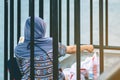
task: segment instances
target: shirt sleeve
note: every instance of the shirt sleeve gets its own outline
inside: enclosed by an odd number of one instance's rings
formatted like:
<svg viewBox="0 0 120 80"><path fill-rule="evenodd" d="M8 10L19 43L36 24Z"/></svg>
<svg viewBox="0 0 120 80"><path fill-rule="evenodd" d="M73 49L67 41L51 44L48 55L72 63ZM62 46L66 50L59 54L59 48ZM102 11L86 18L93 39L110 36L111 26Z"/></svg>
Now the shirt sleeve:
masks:
<svg viewBox="0 0 120 80"><path fill-rule="evenodd" d="M58 48L59 56L58 54L59 57L64 56L65 56L66 50L66 46L60 43L59 42Z"/></svg>

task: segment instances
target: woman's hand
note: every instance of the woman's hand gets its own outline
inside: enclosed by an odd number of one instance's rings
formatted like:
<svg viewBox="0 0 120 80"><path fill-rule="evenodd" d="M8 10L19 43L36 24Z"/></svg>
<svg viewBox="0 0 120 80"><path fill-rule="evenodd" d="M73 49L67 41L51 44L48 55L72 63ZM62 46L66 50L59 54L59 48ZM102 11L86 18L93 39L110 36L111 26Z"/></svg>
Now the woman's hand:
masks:
<svg viewBox="0 0 120 80"><path fill-rule="evenodd" d="M92 51L93 53L94 47L93 45L82 45L81 48L83 47L82 51L83 50L84 51L85 50L91 53Z"/></svg>

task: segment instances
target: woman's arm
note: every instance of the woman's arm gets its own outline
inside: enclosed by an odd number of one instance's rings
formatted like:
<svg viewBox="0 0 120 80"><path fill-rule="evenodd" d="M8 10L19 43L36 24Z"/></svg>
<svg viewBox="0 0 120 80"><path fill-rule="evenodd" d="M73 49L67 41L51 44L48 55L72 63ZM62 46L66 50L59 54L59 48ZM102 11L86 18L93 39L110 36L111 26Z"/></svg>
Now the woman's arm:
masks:
<svg viewBox="0 0 120 80"><path fill-rule="evenodd" d="M85 50L89 52L92 52L94 49L93 45L81 45L80 50L81 52ZM76 45L71 45L73 46L66 46L66 53L71 54L77 53L76 52L76 47L77 49ZM19 42L19 43L23 43L24 41L24 37L20 37Z"/></svg>
<svg viewBox="0 0 120 80"><path fill-rule="evenodd" d="M81 44L80 49L81 52L85 50L89 52L93 52L94 48L93 45L82 45ZM76 45L72 45L74 46L67 46L66 49L66 53L71 54L77 53L76 52L76 47L77 49Z"/></svg>

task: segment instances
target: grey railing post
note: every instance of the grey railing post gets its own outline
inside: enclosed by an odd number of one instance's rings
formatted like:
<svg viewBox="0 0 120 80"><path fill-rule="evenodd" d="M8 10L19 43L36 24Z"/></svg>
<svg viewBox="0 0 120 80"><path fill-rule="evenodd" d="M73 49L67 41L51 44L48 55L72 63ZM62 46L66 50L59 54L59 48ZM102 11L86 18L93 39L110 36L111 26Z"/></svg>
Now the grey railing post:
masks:
<svg viewBox="0 0 120 80"><path fill-rule="evenodd" d="M76 70L77 74L77 76L76 80L80 80L80 65L81 61L80 50L80 0L74 0L74 11L75 9L74 13L75 11L74 15L74 19L75 23L74 21L75 29L75 42L77 47L76 58L77 63L76 66L77 70L76 68L77 72Z"/></svg>
<svg viewBox="0 0 120 80"><path fill-rule="evenodd" d="M31 0L29 0L29 17L30 15L31 12L30 11L32 10L30 9L31 3L30 4Z"/></svg>
<svg viewBox="0 0 120 80"><path fill-rule="evenodd" d="M12 60L14 56L14 0L11 0L10 3L10 57L13 63L13 60ZM10 76L10 80L13 80L13 73L11 73ZM11 65L12 69L11 71L13 72L14 68L13 65Z"/></svg>
<svg viewBox="0 0 120 80"><path fill-rule="evenodd" d="M50 27L52 26L52 30L53 44L53 80L58 80L58 1L56 0L50 0L51 4L51 18L52 22L51 20L52 25Z"/></svg>
<svg viewBox="0 0 120 80"><path fill-rule="evenodd" d="M93 44L93 0L90 0L90 44Z"/></svg>
<svg viewBox="0 0 120 80"><path fill-rule="evenodd" d="M61 27L62 21L62 13L61 15L62 11L62 5L61 7L62 3L61 5L62 0L59 0L59 10L58 8L59 12L59 42L63 41L61 40L62 38L61 39L62 35L62 30L61 32L62 29L62 25Z"/></svg>
<svg viewBox="0 0 120 80"><path fill-rule="evenodd" d="M41 17L43 19L44 14L43 16L44 12L43 14L44 10L43 7L44 9L44 0L39 0L39 17Z"/></svg>
<svg viewBox="0 0 120 80"><path fill-rule="evenodd" d="M21 33L21 0L17 0L17 41L18 43Z"/></svg>
<svg viewBox="0 0 120 80"><path fill-rule="evenodd" d="M52 37L52 31L53 33L52 29L53 31L53 27L52 24L53 26L52 19L52 4L53 6L52 0L50 0L50 37Z"/></svg>
<svg viewBox="0 0 120 80"><path fill-rule="evenodd" d="M8 71L7 67L8 55L8 0L4 0L4 80L8 80L8 74L7 69Z"/></svg>
<svg viewBox="0 0 120 80"><path fill-rule="evenodd" d="M31 80L34 80L34 74L35 76L34 69L34 0L30 0L29 4L30 2L30 8L29 6L30 10L29 8L30 12L30 21L31 31L30 29L31 32L30 37L31 35L30 41L31 39L30 50L30 76Z"/></svg>
<svg viewBox="0 0 120 80"><path fill-rule="evenodd" d="M104 70L104 58L103 45L103 0L99 0L99 40L100 50L99 48L100 52L100 72L101 74Z"/></svg>
<svg viewBox="0 0 120 80"><path fill-rule="evenodd" d="M67 0L67 45L71 44L70 43L70 39L69 41L70 37L70 30L69 32L70 28L70 24L69 26L70 19L69 21L70 17L70 13L69 10L70 10L69 7L70 7L69 3L70 5L69 0Z"/></svg>
<svg viewBox="0 0 120 80"><path fill-rule="evenodd" d="M105 0L105 5L106 3L105 7L106 11L105 9L106 14L105 12L105 17L106 21L105 19L106 23L106 38L105 36L106 40L106 47L108 47L108 0Z"/></svg>

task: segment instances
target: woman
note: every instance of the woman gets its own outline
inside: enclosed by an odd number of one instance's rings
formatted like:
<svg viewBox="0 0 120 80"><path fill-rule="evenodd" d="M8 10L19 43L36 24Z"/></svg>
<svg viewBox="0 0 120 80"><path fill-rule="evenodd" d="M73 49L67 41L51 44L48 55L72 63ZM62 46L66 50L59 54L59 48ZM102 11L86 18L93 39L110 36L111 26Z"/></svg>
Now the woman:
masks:
<svg viewBox="0 0 120 80"><path fill-rule="evenodd" d="M34 34L34 45L35 43L34 48L35 62L34 66L35 64L35 80L52 80L52 67L53 69L52 60L53 60L52 57L53 51L52 53L53 49L53 42L52 38L48 37L45 37L46 27L45 23L44 22L41 18L37 17L35 17ZM19 66L21 73L23 74L22 79L23 80L29 80L30 76L30 19L29 17L26 21L25 25L24 38L25 39L21 38L20 41L21 43L18 44L15 49L15 53ZM60 56L64 56L66 53L71 54L77 53L76 52L76 47L75 45L71 46L67 46L63 45L60 43L58 43L59 47L58 45L59 50L58 48L59 52L58 55ZM86 50L90 52L92 52L94 48L93 47L92 45L83 45L80 47L81 51ZM61 70L59 68L59 80L64 80L64 76Z"/></svg>

